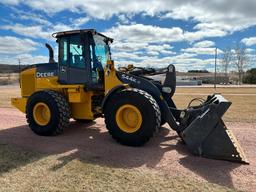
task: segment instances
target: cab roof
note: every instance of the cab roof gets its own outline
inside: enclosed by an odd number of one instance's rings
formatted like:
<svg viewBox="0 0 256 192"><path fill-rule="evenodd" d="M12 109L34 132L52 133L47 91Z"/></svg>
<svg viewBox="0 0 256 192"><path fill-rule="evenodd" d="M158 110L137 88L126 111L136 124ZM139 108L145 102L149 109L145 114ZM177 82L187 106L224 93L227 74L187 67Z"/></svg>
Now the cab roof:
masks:
<svg viewBox="0 0 256 192"><path fill-rule="evenodd" d="M52 34L53 37L57 38L70 35L77 34L85 33L90 32L93 34L97 34L106 38L110 41L113 42L113 39L106 36L100 33L99 33L94 29L80 29L78 30L73 30L67 31L57 32Z"/></svg>

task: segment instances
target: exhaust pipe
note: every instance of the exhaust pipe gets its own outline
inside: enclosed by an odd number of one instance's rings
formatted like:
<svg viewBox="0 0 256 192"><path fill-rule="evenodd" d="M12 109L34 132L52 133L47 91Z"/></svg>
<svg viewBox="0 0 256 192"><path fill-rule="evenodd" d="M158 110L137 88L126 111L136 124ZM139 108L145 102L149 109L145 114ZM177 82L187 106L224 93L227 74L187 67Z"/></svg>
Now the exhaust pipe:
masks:
<svg viewBox="0 0 256 192"><path fill-rule="evenodd" d="M44 45L48 48L49 52L49 63L53 63L51 64L55 63L54 56L54 52L51 46L47 43Z"/></svg>

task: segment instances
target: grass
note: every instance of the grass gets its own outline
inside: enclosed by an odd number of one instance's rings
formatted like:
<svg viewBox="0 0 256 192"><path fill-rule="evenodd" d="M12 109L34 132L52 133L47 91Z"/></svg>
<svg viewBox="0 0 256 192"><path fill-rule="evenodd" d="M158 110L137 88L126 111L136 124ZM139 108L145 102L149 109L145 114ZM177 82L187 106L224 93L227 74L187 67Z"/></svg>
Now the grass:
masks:
<svg viewBox="0 0 256 192"><path fill-rule="evenodd" d="M256 122L256 87L252 88L236 88L232 87L228 88L229 87L225 88L217 88L216 92L218 93L222 93L223 96L228 100L232 102L232 105L224 116L224 120L226 121L233 122ZM186 108L191 99L198 97L203 98L205 99L207 96L212 94L216 91L212 88L208 88L202 87L196 88L178 87L176 91L176 95L173 98L175 103L177 104L178 108Z"/></svg>
<svg viewBox="0 0 256 192"><path fill-rule="evenodd" d="M76 159L72 159L66 154L53 155L41 154L35 152L27 151L23 149L12 146L0 144L0 191L84 191L154 191L180 191L214 191L219 192L234 191L234 189L227 188L222 186L205 182L201 182L190 178L178 177L171 178L167 176L157 173L151 170L123 169L103 166L92 164Z"/></svg>
<svg viewBox="0 0 256 192"><path fill-rule="evenodd" d="M256 94L256 87L219 87L219 88L217 87L216 91L217 93L228 94ZM195 93L202 94L211 94L215 92L214 88L206 87L177 87L176 92L177 93L192 93L197 94Z"/></svg>
<svg viewBox="0 0 256 192"><path fill-rule="evenodd" d="M19 86L9 85L11 86L7 85L9 86L0 86L0 107L11 107L11 98L16 97L20 97L20 90Z"/></svg>
<svg viewBox="0 0 256 192"><path fill-rule="evenodd" d="M0 85L6 85L11 84L18 83L18 79L19 77L18 73L0 73Z"/></svg>

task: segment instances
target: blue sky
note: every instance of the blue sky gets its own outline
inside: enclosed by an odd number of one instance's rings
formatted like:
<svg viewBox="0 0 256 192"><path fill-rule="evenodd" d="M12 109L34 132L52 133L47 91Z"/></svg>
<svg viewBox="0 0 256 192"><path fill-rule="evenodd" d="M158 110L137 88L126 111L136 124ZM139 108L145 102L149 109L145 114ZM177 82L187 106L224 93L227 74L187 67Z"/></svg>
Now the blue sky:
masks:
<svg viewBox="0 0 256 192"><path fill-rule="evenodd" d="M93 28L113 38L114 42L112 46L113 57L117 65L122 65L133 64L139 66L164 67L171 63L175 65L179 71L185 71L191 69L204 69L213 70L214 64L214 51L216 46L218 49L218 61L219 65L218 69L221 70L220 64L223 50L228 47L234 48L238 42L247 48L248 56L251 58L250 67L256 67L255 63L256 35L256 1L252 0L247 0L241 1L237 0L215 1L198 0L190 1L186 0L182 1L178 0L142 0L138 1L100 0L65 0L61 1L39 0L1 0L0 5L0 63L17 64L19 58L22 64L33 63L40 63L48 61L48 54L47 50L44 46L45 41L49 43L57 50L57 46L54 39L50 36L54 32L74 29Z"/></svg>

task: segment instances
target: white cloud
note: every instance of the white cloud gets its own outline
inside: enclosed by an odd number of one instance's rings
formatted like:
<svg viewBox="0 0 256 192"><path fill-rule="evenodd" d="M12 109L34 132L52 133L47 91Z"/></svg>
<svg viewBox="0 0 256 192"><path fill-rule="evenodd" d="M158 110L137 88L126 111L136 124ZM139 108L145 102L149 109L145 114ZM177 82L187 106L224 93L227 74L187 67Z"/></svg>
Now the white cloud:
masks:
<svg viewBox="0 0 256 192"><path fill-rule="evenodd" d="M207 47L211 47L215 45L216 44L212 41L204 40L206 41L201 41L194 44L193 46L196 47L204 48Z"/></svg>
<svg viewBox="0 0 256 192"><path fill-rule="evenodd" d="M201 41L193 44L193 46L188 48L182 49L180 50L183 52L189 53L193 53L199 55L215 55L215 49L217 48L213 47L216 44L212 41L206 40L205 41ZM217 49L217 50L218 54L224 53L221 51L223 50Z"/></svg>
<svg viewBox="0 0 256 192"><path fill-rule="evenodd" d="M74 24L72 25L76 28L79 28L85 24L89 21L90 21L90 18L88 17L82 17L75 19L70 22Z"/></svg>
<svg viewBox="0 0 256 192"><path fill-rule="evenodd" d="M47 63L49 61L49 57L48 56L40 55L23 54L22 54L18 55L15 57L18 59L20 59L22 65L23 64L30 64L43 63Z"/></svg>
<svg viewBox="0 0 256 192"><path fill-rule="evenodd" d="M131 56L133 55L127 55L127 59L118 59L116 63L119 66L124 66L129 64L133 64L136 66L144 66L155 67L159 68L166 67L170 64L174 64L177 70L180 71L186 71L189 69L207 69L205 68L213 69L214 67L214 59L205 59L195 58L196 54L192 53L184 53L179 55L171 56L163 57L163 58L148 56L144 56L143 60L138 60L134 61ZM114 55L119 57L121 55ZM122 55L126 55L123 52Z"/></svg>
<svg viewBox="0 0 256 192"><path fill-rule="evenodd" d="M18 59L21 59L22 64L29 64L45 62L47 61L48 57L40 55L36 55L36 56L29 54L30 52L34 51L38 48L39 44L38 43L26 38L19 38L11 36L0 36L0 64L18 64Z"/></svg>
<svg viewBox="0 0 256 192"><path fill-rule="evenodd" d="M21 24L7 25L0 26L0 29L9 30L10 30L20 35L33 38L40 38L49 40L54 40L53 36L52 38L52 33L62 31L72 30L73 29L72 26L69 26L65 24L60 23L53 25L52 23L51 26L46 27L42 25L34 25L30 26Z"/></svg>
<svg viewBox="0 0 256 192"><path fill-rule="evenodd" d="M13 19L27 20L30 21L31 24L38 24L48 26L52 25L51 24L51 22L47 20L48 18L43 15L42 15L38 13L28 12L21 10L23 9L18 9L14 7L11 7L11 8L13 12L10 14Z"/></svg>
<svg viewBox="0 0 256 192"><path fill-rule="evenodd" d="M175 6L166 14L161 17L170 18L186 20L192 19L198 22L200 22L193 28L202 31L217 30L227 32L232 32L243 29L256 24L256 15L254 14L254 10L256 3L254 0L247 0L241 1L237 0L213 1L201 0L197 0L199 1L195 1L187 3L187 1L181 3L177 6Z"/></svg>
<svg viewBox="0 0 256 192"><path fill-rule="evenodd" d="M148 54L143 53L145 52L131 52L133 53L129 52L114 52L113 55L114 60L119 61L124 61L122 60L128 61L132 61L136 60L137 62L138 60L141 61L151 59L155 59L157 58L155 54L154 53Z"/></svg>
<svg viewBox="0 0 256 192"><path fill-rule="evenodd" d="M20 54L15 56L5 55L0 55L0 64L18 64L20 59L20 63L24 65L28 64L28 65L32 64L41 63L47 63L48 61L48 56L40 55L23 54Z"/></svg>
<svg viewBox="0 0 256 192"><path fill-rule="evenodd" d="M169 45L171 44L153 44L155 45L150 44L144 48L146 50L146 54L147 53L151 52L151 54L159 55L160 52L162 54L169 55L176 54L176 52L172 51L173 47L171 46ZM157 52L158 54L156 54Z"/></svg>
<svg viewBox="0 0 256 192"><path fill-rule="evenodd" d="M16 24L14 25L8 25L0 26L0 29L9 30L10 30L18 34L29 37L35 38L39 38L50 39L51 37L51 33L44 31L42 26L39 25L35 26L27 26L20 24Z"/></svg>
<svg viewBox="0 0 256 192"><path fill-rule="evenodd" d="M128 24L130 19L137 14L141 14L155 16L160 16L162 18L167 18L187 20L194 20L198 23L194 28L195 31L185 31L183 37L185 40L192 41L200 40L209 37L222 37L228 34L256 25L256 18L255 11L256 1L252 0L247 0L241 1L237 0L215 1L200 0L190 1L186 0L182 1L178 0L157 0L159 1L153 0L127 1L119 0L115 1L109 0L64 0L60 1L44 0L30 0L24 1L12 0L6 1L4 2L9 2L9 4L16 4L19 2L32 8L38 10L51 14L66 10L78 13L82 13L88 15L83 18L77 18L78 24L75 24L71 27L76 28L87 22L89 17L99 19L108 19L115 15L118 17L122 24ZM37 22L44 22L42 19ZM132 24L131 27L136 25Z"/></svg>
<svg viewBox="0 0 256 192"><path fill-rule="evenodd" d="M194 53L198 55L215 55L215 48L203 47L194 47L190 48L182 49L180 50L188 53ZM222 52L222 50L218 49L217 48L217 51L220 55Z"/></svg>
<svg viewBox="0 0 256 192"><path fill-rule="evenodd" d="M35 22L36 23L41 24L47 26L51 25L51 23L47 20L42 18L35 14L33 14L29 13L31 14L28 14L24 15L26 14L20 15L20 16L19 18L23 20L31 20Z"/></svg>
<svg viewBox="0 0 256 192"><path fill-rule="evenodd" d="M54 25L50 28L48 30L46 33L50 34L50 35L55 32L66 31L75 29L74 28L74 27L70 25L68 25L61 23L57 23L59 24Z"/></svg>
<svg viewBox="0 0 256 192"><path fill-rule="evenodd" d="M250 54L255 52L255 49L250 48L246 48L246 52Z"/></svg>
<svg viewBox="0 0 256 192"><path fill-rule="evenodd" d="M245 44L247 46L249 46L256 45L256 37L248 37L250 38L245 38L240 41Z"/></svg>
<svg viewBox="0 0 256 192"><path fill-rule="evenodd" d="M146 43L151 42L149 43L158 42L173 42L182 41L183 39L183 33L182 29L178 27L168 28L162 28L157 26L138 24L135 24L131 25L118 25L117 27L113 27L110 29L104 32L104 34L109 35L107 36L114 37L118 41L142 43Z"/></svg>
<svg viewBox="0 0 256 192"><path fill-rule="evenodd" d="M114 53L113 54L115 60L121 65L125 65L133 63L138 66L150 66L159 65L156 67L162 67L166 66L171 63L176 65L181 70L185 70L185 66L186 68L197 66L201 69L211 62L212 60L205 61L196 57L199 55L215 55L215 48L211 47L216 44L212 41L207 40L195 43L193 47L181 50L184 54L178 54L172 50L174 46L171 46L171 43L174 42L184 41L184 39L188 38L184 32L179 28L163 28L155 26L139 24L133 25L119 25L110 29L105 32L108 36L113 37L117 39L113 46ZM192 39L200 39L202 36L198 37ZM220 53L223 51L219 50L217 51Z"/></svg>
<svg viewBox="0 0 256 192"><path fill-rule="evenodd" d="M159 53L170 51L170 53L172 48L173 50L173 47L168 44L158 44L140 43L127 43L117 42L112 45L111 44L111 48L117 51L134 52L139 50L143 50L152 51L161 52Z"/></svg>
<svg viewBox="0 0 256 192"><path fill-rule="evenodd" d="M124 14L122 14L118 15L118 17L119 21L123 24L129 24L130 22L129 18Z"/></svg>
<svg viewBox="0 0 256 192"><path fill-rule="evenodd" d="M192 19L199 22L195 29L202 31L216 30L227 32L232 32L246 28L250 26L256 25L256 16L255 14L256 0L231 0L219 1L197 0L192 1L186 0L182 1L178 0L142 0L138 1L118 0L115 1L111 0L64 0L60 1L44 0L29 0L25 1L21 0L4 0L4 3L15 4L19 2L27 5L34 9L41 10L48 13L55 13L66 10L79 13L85 13L92 18L103 19L108 19L114 15L126 14L141 14L153 16L158 16L159 14L161 18L169 18L187 20ZM223 34L222 32L217 34Z"/></svg>
<svg viewBox="0 0 256 192"><path fill-rule="evenodd" d="M29 39L21 39L16 37L10 36L0 36L0 54L4 54L13 55L17 54L26 53L36 50L36 48L38 45L39 44Z"/></svg>
<svg viewBox="0 0 256 192"><path fill-rule="evenodd" d="M131 25L119 25L108 30L103 33L116 39L112 46L113 54L113 58L118 61L121 65L125 64L130 63L135 60L143 62L143 60L147 61L151 59L155 60L159 57L163 56L167 56L177 54L172 49L174 48L170 44L170 42L175 41L180 41L183 39L182 30L179 28L162 28L154 26L149 25L137 24Z"/></svg>
<svg viewBox="0 0 256 192"><path fill-rule="evenodd" d="M202 30L199 30L194 32L190 32L188 31L184 32L184 38L188 41L195 41L210 37L222 37L228 34L227 33L227 32L222 30L216 29L206 29Z"/></svg>
<svg viewBox="0 0 256 192"><path fill-rule="evenodd" d="M111 45L112 49L119 51L136 51L142 49L144 49L147 45L148 47L148 43L140 42L132 42L134 43L128 42L121 42L117 40L118 41L113 41L115 42Z"/></svg>

